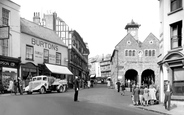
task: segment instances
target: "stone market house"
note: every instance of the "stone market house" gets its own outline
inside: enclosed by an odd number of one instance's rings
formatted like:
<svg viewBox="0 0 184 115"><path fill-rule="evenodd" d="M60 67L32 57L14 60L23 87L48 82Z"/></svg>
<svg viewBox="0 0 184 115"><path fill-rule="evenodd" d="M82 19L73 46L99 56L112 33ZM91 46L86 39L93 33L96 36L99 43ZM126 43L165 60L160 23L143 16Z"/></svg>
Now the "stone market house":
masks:
<svg viewBox="0 0 184 115"><path fill-rule="evenodd" d="M138 30L140 26L140 25L136 23L132 20L132 22L127 24L125 28L127 31L127 35L116 45L112 55L111 58L111 74L113 83L116 88L116 83L118 79L122 80L126 85L127 86L130 82L131 81L139 85L144 84L150 85L151 83L159 84L159 67L157 63L157 58L159 51L159 41L151 32L143 42L139 41L138 36Z"/></svg>

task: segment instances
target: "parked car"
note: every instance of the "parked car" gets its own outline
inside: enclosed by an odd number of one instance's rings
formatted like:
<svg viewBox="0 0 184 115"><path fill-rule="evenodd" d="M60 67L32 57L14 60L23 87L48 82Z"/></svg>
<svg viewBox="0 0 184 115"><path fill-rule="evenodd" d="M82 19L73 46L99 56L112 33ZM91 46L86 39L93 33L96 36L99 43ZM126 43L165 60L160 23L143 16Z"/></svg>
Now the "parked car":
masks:
<svg viewBox="0 0 184 115"><path fill-rule="evenodd" d="M28 93L26 94L32 94L34 92L40 92L38 93L43 94L47 92L57 91L58 93L65 92L67 89L67 81L65 80L56 79L55 77L42 75L41 76L37 76L33 77L29 83L30 84L26 87L25 87L24 91Z"/></svg>

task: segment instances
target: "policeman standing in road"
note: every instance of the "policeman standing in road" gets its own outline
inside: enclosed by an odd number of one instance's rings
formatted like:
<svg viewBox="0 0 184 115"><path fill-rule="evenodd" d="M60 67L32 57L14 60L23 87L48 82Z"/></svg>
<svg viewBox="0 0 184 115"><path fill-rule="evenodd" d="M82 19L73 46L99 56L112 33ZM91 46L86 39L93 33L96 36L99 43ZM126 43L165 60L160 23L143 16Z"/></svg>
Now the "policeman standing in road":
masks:
<svg viewBox="0 0 184 115"><path fill-rule="evenodd" d="M75 88L74 101L77 102L78 102L78 97L79 85L78 77L76 75L75 79L75 83L74 86L75 84Z"/></svg>

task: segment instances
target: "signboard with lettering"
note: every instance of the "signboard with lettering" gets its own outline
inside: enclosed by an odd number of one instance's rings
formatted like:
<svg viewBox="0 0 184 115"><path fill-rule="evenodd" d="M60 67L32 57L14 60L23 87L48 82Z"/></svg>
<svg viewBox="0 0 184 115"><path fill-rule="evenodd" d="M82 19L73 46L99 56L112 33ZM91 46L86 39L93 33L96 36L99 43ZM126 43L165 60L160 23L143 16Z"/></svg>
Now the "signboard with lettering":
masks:
<svg viewBox="0 0 184 115"><path fill-rule="evenodd" d="M18 64L14 62L11 62L0 60L0 66L6 67L10 67L17 68L18 66Z"/></svg>
<svg viewBox="0 0 184 115"><path fill-rule="evenodd" d="M9 39L9 26L3 26L1 27L0 25L0 40L3 39Z"/></svg>
<svg viewBox="0 0 184 115"><path fill-rule="evenodd" d="M32 37L32 42L31 40L32 45L36 45L42 47L46 49L50 49L53 50L58 51L58 45L48 42L41 40L33 38Z"/></svg>
<svg viewBox="0 0 184 115"><path fill-rule="evenodd" d="M35 49L34 54L34 59L40 60L40 61L45 59L44 55L45 56L45 55L47 56L46 54L44 54L43 49L48 49L47 51L49 52L46 52L50 54L48 54L48 63L52 63L55 64L56 62L56 51L60 50L57 48L60 47L56 44L45 41L40 39L32 38L31 40L31 44L35 46L34 51ZM41 48L38 48L39 47Z"/></svg>

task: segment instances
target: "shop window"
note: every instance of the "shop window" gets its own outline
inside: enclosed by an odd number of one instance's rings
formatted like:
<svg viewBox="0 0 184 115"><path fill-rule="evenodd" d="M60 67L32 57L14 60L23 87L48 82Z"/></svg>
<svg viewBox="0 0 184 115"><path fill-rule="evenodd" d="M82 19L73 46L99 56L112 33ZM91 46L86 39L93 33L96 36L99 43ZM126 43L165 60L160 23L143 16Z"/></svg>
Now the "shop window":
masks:
<svg viewBox="0 0 184 115"><path fill-rule="evenodd" d="M184 96L184 75L183 77L184 73L184 68L180 67L182 68L175 68L171 69L173 70L173 94L176 95L180 95Z"/></svg>
<svg viewBox="0 0 184 115"><path fill-rule="evenodd" d="M27 45L26 46L26 59L29 60L33 60L33 54L34 56L33 50L33 46Z"/></svg>
<svg viewBox="0 0 184 115"><path fill-rule="evenodd" d="M44 63L49 63L49 50L45 49L44 50Z"/></svg>
<svg viewBox="0 0 184 115"><path fill-rule="evenodd" d="M182 0L171 0L170 3L171 7L170 5L171 9L171 12L176 10L182 7Z"/></svg>
<svg viewBox="0 0 184 115"><path fill-rule="evenodd" d="M171 49L177 48L182 46L182 21L178 21L180 22L177 22L173 24L170 25L171 29Z"/></svg>
<svg viewBox="0 0 184 115"><path fill-rule="evenodd" d="M61 53L56 52L56 64L62 65L61 64Z"/></svg>

